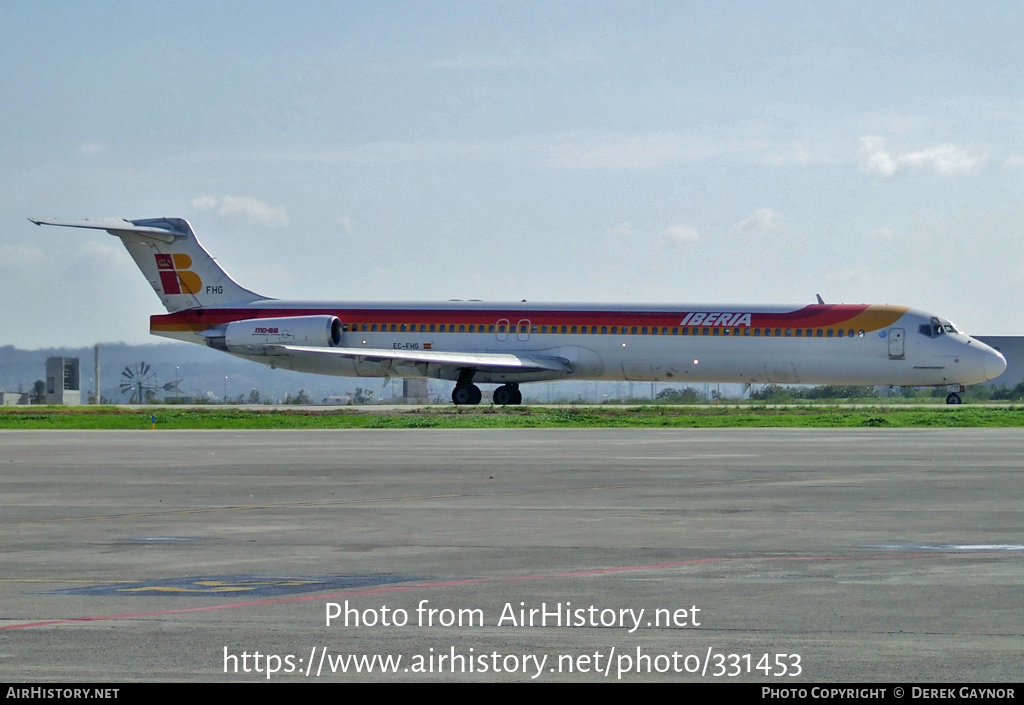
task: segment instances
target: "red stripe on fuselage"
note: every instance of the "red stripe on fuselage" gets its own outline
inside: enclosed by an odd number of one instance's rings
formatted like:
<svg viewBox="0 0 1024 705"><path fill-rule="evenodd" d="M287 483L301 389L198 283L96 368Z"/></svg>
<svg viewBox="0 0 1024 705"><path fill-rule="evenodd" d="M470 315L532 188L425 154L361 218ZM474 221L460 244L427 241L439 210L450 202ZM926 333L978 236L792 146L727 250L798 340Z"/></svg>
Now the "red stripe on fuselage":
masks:
<svg viewBox="0 0 1024 705"><path fill-rule="evenodd" d="M678 327L690 313L703 312L699 309L651 311L615 311L556 309L533 310L499 309L469 309L337 308L281 308L193 309L151 317L151 330L200 331L229 322L252 319L319 315L336 315L345 325L380 324L457 324L494 324L501 321L514 325L527 320L532 326L637 326ZM734 314L750 314L750 324L742 327L771 328L775 327L814 328L837 326L864 312L869 305L816 305L788 312L767 312L738 308L728 312ZM716 323L709 327L721 327L729 323ZM703 323L695 327L706 327Z"/></svg>

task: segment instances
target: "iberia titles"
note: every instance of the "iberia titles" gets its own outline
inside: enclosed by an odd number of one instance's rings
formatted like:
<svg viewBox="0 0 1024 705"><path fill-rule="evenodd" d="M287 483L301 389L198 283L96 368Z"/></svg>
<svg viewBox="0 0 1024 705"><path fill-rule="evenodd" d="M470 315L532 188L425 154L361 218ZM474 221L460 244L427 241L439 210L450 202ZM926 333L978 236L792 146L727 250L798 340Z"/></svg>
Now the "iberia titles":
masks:
<svg viewBox="0 0 1024 705"><path fill-rule="evenodd" d="M740 326L751 327L752 314L746 313L712 312L713 313L701 312L691 312L678 325L685 326L689 325L700 326L716 326L727 327Z"/></svg>

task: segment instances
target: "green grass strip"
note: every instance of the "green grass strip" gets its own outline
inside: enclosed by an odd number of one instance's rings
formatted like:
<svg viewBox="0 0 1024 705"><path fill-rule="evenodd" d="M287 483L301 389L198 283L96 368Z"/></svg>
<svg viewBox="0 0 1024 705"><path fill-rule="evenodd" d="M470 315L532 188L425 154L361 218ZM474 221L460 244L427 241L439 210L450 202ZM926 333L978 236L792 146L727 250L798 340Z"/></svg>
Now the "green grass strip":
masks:
<svg viewBox="0 0 1024 705"><path fill-rule="evenodd" d="M965 407L907 408L881 406L861 408L825 407L817 405L780 408L751 406L735 407L700 406L684 407L647 406L641 407L497 407L406 409L383 412L365 408L317 409L239 409L220 407L198 408L41 407L10 407L0 409L0 430L150 430L152 416L156 417L156 429L232 430L255 429L435 428L450 429L495 428L615 428L816 427L836 428L845 427L917 428L930 427L1024 427L1024 407Z"/></svg>

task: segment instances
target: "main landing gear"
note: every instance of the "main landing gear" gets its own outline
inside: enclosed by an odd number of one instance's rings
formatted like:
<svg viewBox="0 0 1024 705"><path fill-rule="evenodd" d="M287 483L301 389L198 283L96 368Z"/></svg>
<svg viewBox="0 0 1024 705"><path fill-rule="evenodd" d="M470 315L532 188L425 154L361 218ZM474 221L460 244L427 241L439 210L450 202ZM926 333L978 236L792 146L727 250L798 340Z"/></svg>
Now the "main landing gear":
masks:
<svg viewBox="0 0 1024 705"><path fill-rule="evenodd" d="M455 405L476 405L480 403L482 398L482 392L476 385L472 384L472 379L476 370L468 369L461 370L455 387L452 393L452 400Z"/></svg>
<svg viewBox="0 0 1024 705"><path fill-rule="evenodd" d="M452 401L457 405L476 405L480 403L482 399L482 393L477 385L470 384L466 385L456 386L452 393Z"/></svg>
<svg viewBox="0 0 1024 705"><path fill-rule="evenodd" d="M479 405L482 399L482 392L472 381L474 370L462 370L452 394L452 402L457 405ZM494 390L492 402L496 405L520 405L522 401L522 395L517 384L505 384Z"/></svg>
<svg viewBox="0 0 1024 705"><path fill-rule="evenodd" d="M494 390L493 395L493 404L502 406L509 405L520 405L522 402L522 395L517 384L507 384L501 386Z"/></svg>

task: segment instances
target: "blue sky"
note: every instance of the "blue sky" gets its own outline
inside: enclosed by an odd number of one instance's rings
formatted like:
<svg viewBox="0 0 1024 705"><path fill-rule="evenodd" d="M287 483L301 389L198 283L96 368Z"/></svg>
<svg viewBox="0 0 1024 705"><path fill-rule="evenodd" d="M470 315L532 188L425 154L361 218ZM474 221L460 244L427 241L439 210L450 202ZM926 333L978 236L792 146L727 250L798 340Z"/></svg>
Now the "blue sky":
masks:
<svg viewBox="0 0 1024 705"><path fill-rule="evenodd" d="M114 238L102 233L35 228L26 217L186 217L212 253L242 285L279 298L363 299L810 303L818 292L829 302L903 303L946 316L973 334L1007 335L1024 333L1024 316L1013 302L1024 280L1024 89L1023 7L1019 3L725 2L410 2L404 3L4 2L0 129L0 343L27 347L149 341L148 318L160 304Z"/></svg>

